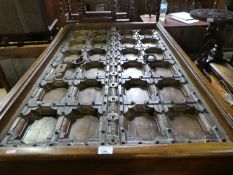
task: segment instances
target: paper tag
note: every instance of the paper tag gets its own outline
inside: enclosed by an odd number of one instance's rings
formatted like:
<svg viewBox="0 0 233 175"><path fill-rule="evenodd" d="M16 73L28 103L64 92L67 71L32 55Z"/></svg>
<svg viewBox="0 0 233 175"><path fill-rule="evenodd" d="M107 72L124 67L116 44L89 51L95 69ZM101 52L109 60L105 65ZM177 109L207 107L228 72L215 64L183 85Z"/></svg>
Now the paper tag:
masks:
<svg viewBox="0 0 233 175"><path fill-rule="evenodd" d="M207 18L207 22L214 22L214 18Z"/></svg>
<svg viewBox="0 0 233 175"><path fill-rule="evenodd" d="M16 150L8 150L7 149L6 154L16 154Z"/></svg>
<svg viewBox="0 0 233 175"><path fill-rule="evenodd" d="M111 146L99 146L98 149L98 154L101 154L99 155L104 154L113 154L113 147Z"/></svg>

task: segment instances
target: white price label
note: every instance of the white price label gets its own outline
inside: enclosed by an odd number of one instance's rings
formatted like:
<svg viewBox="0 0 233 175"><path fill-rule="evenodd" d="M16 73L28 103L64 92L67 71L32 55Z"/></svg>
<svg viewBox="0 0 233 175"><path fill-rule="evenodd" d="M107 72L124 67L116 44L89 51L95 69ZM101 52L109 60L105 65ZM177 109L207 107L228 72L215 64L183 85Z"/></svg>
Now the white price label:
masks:
<svg viewBox="0 0 233 175"><path fill-rule="evenodd" d="M214 22L214 18L207 18L207 22Z"/></svg>
<svg viewBox="0 0 233 175"><path fill-rule="evenodd" d="M6 154L16 154L16 150L8 150L7 149Z"/></svg>
<svg viewBox="0 0 233 175"><path fill-rule="evenodd" d="M98 149L98 154L102 155L103 154L113 154L113 147L111 146L99 146Z"/></svg>

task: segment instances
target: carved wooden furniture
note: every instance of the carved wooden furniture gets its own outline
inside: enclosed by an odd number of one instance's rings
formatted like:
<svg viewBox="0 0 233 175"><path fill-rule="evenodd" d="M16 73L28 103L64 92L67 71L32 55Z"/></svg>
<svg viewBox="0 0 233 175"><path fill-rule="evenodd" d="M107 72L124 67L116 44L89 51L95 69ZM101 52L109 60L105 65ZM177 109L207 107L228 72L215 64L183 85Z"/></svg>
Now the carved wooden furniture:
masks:
<svg viewBox="0 0 233 175"><path fill-rule="evenodd" d="M53 42L16 86L1 108L0 123L0 174L7 174L35 174L67 174L71 173L90 174L190 174L205 174L232 173L232 163L233 151L232 136L233 126L232 109L224 104L217 94L210 87L207 81L193 65L189 59L165 30L160 25L154 24L136 23L114 24L108 23L106 24L90 24L68 25L61 31Z"/></svg>
<svg viewBox="0 0 233 175"><path fill-rule="evenodd" d="M65 14L67 23L83 22L87 23L94 22L119 22L140 21L140 15L145 13L152 14L157 14L157 22L160 14L160 6L161 0L142 0L144 1L136 0L110 0L112 1L104 0L99 0L95 1L91 0L73 0L75 1L67 0L60 0L60 8Z"/></svg>

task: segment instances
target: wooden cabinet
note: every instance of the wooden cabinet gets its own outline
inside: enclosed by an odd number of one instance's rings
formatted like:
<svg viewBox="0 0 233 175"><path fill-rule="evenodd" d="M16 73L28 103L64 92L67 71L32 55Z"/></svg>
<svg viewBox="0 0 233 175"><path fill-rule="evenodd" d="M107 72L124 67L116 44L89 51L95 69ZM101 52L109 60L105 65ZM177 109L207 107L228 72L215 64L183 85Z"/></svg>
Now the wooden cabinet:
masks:
<svg viewBox="0 0 233 175"><path fill-rule="evenodd" d="M11 92L10 95L1 108L0 133L1 146L0 151L0 174L32 174L76 173L85 174L185 174L207 174L232 173L232 155L233 146L232 142L233 121L232 116L233 110L221 103L221 99L210 87L208 82L193 65L189 59L167 32L158 24L133 23L115 24L89 24L69 25L64 28L50 46L39 58ZM14 161L14 168L11 167Z"/></svg>

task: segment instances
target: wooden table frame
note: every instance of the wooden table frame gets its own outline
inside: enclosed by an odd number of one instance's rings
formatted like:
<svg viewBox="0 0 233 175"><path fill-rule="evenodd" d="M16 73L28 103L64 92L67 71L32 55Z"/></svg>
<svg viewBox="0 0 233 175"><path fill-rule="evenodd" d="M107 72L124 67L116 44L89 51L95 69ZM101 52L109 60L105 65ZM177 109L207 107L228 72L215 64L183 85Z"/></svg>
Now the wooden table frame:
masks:
<svg viewBox="0 0 233 175"><path fill-rule="evenodd" d="M114 146L112 155L97 155L98 147L25 147L21 148L11 147L13 148L5 147L0 148L0 174L66 174L70 173L97 174L190 174L229 174L233 173L233 143L228 142L224 143L184 144L156 145L126 146ZM193 63L161 25L157 24L140 23L122 24L114 23L116 24L103 24L107 28L111 26L122 26L126 28L142 25L146 28L158 28L165 41L194 85L213 112L218 116L217 120L225 130L232 141L233 139L233 110L225 104L216 91L214 91L208 81L193 64ZM0 138L3 137L14 120L16 115L30 91L50 60L69 30L77 28L85 28L89 26L98 28L102 28L102 24L82 24L78 25L68 25L60 31L56 38L52 43L36 61L27 72L10 92L0 108Z"/></svg>

